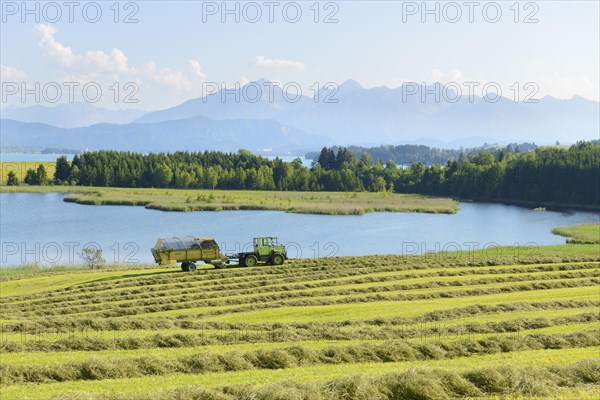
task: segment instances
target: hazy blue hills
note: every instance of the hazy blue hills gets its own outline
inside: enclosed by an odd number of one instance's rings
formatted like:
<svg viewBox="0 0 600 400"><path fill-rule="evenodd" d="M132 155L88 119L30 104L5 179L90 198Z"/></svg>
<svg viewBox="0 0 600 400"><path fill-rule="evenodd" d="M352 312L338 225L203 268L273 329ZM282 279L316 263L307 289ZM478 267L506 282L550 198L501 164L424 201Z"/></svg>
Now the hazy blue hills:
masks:
<svg viewBox="0 0 600 400"><path fill-rule="evenodd" d="M254 96L254 92L241 88L237 97L230 92L224 96L221 92L188 101L178 106L143 115L138 122L155 122L202 116L214 119L249 118L268 118L315 135L327 136L336 144L369 144L413 142L418 140L436 142L458 142L483 137L495 142L534 141L545 143L557 141L573 142L582 139L596 139L600 130L600 103L575 96L567 101L545 96L536 103L515 102L504 96L496 102L480 96L469 97L466 88L460 96L454 91L437 84L426 87L429 92L437 91L440 95L438 99L433 95L409 94L412 88L406 85L395 88L381 87L366 89L354 81L348 81L338 87L337 93L321 89L318 102L304 95L295 103L287 102L280 87L274 87L272 99L268 95L270 90L266 87L257 102L243 101ZM324 102L326 94L338 102ZM263 86L265 81L261 80L255 83Z"/></svg>
<svg viewBox="0 0 600 400"><path fill-rule="evenodd" d="M95 106L88 103L65 103L51 107L39 105L20 107L7 106L1 110L2 119L11 119L23 122L27 122L42 123L64 128L84 127L100 123L124 124L132 122L141 117L145 112L141 110L131 109L111 110Z"/></svg>
<svg viewBox="0 0 600 400"><path fill-rule="evenodd" d="M38 147L42 146L65 147L83 149L103 149L126 150L146 152L161 152L181 150L211 150L234 151L244 148L254 151L270 148L278 152L287 152L293 150L308 150L327 144L327 139L311 136L295 128L290 128L270 120L237 120L217 121L202 117L153 123L109 124L97 124L89 127L77 128L58 128L50 125L37 123L25 123L13 120L1 120L2 138L2 146Z"/></svg>
<svg viewBox="0 0 600 400"><path fill-rule="evenodd" d="M13 121L2 121L2 145L27 146L31 144L55 147L63 146L96 149L117 149L137 151L164 151L177 149L198 150L236 150L242 146L251 150L270 148L277 151L297 152L329 144L375 146L382 144L416 143L439 147L475 147L484 143L535 142L539 144L572 143L578 140L598 139L600 128L600 103L576 96L566 101L546 96L535 103L516 102L507 97L500 97L497 101L479 96L469 97L466 88L460 97L454 90L438 84L427 86L427 95L423 96L420 87L418 93L412 94L415 88L408 83L397 88L379 87L367 89L355 81L347 81L338 87L321 87L317 96L285 92L281 87L260 79L236 90L230 89L187 101L177 106L145 114L137 110L110 111L85 104L50 107L33 106L20 109L4 108L1 117Z"/></svg>

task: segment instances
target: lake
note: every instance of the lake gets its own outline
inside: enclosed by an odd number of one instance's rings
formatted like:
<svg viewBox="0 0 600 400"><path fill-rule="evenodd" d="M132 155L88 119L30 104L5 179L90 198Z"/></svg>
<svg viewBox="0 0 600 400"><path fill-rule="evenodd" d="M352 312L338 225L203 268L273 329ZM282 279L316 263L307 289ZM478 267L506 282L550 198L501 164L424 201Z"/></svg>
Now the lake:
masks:
<svg viewBox="0 0 600 400"><path fill-rule="evenodd" d="M275 211L235 211L178 213L149 210L142 207L114 206L88 206L63 202L63 193L0 193L1 265L10 265L37 262L43 264L82 263L78 255L84 247L99 246L107 263L144 263L153 262L149 249L153 247L157 238L188 235L214 237L226 253L236 252L248 247L253 236L278 236L281 242L288 245L290 257L323 257L335 255L396 254L413 254L456 249L466 251L496 244L505 245L519 244L544 245L565 243L565 238L552 234L551 229L555 226L599 222L600 214L580 211L566 212L535 211L521 207L486 203L460 203L461 210L456 214L388 213L373 213L360 216L335 216L292 214Z"/></svg>

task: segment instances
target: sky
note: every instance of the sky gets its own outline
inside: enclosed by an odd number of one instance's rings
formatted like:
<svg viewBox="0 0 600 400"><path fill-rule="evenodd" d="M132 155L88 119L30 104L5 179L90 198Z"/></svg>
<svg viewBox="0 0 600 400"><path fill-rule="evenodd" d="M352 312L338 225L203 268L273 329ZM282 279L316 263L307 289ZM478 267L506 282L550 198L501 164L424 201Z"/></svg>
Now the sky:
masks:
<svg viewBox="0 0 600 400"><path fill-rule="evenodd" d="M112 109L135 108L149 111L173 106L208 93L213 86L233 87L263 78L289 86L300 87L303 95L312 96L316 88L330 83L338 85L350 78L368 88L382 86L397 87L404 82L457 84L463 86L469 82L497 84L505 97L546 96L567 99L575 95L598 101L600 97L599 83L600 11L598 1L475 2L335 1L267 1L245 2L161 1L35 2L1 1L0 62L2 86L2 106L50 105L74 101L85 101Z"/></svg>

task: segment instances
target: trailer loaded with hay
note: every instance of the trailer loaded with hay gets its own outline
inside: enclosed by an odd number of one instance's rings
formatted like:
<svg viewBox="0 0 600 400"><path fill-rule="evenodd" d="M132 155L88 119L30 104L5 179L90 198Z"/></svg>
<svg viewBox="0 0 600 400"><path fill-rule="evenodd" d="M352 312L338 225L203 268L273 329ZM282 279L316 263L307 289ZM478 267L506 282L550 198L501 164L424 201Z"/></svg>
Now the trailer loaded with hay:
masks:
<svg viewBox="0 0 600 400"><path fill-rule="evenodd" d="M196 263L201 262L220 268L235 265L253 267L260 263L266 265L282 265L287 258L287 252L284 245L279 244L276 237L258 237L253 239L253 247L250 251L224 255L220 250L219 246L213 238L199 238L188 236L183 237L159 238L151 251L154 258L159 265L181 264L181 270L192 273L197 267Z"/></svg>

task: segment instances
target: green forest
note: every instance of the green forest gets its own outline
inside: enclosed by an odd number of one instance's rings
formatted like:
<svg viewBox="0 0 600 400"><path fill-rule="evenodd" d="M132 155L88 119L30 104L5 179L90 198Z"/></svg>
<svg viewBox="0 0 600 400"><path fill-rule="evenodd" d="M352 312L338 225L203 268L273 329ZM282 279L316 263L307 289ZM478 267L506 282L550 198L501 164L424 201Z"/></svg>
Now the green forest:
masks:
<svg viewBox="0 0 600 400"><path fill-rule="evenodd" d="M500 150L500 145L491 145L485 144L481 147L454 149L446 149L431 147L424 145L405 144L401 145L383 145L376 147L349 146L345 148L360 157L365 152L370 154L373 159L391 160L398 165L406 166L416 162L421 162L429 166L437 163L444 164L449 160L457 160L465 156L471 156L483 151L493 151ZM533 143L511 143L504 147L504 150L508 152L524 152L537 149L537 145ZM306 154L306 158L313 160L318 160L320 152L310 152ZM337 146L333 146L333 151L337 153L341 149Z"/></svg>
<svg viewBox="0 0 600 400"><path fill-rule="evenodd" d="M53 181L45 176L43 167L28 171L25 181L30 184L43 184L47 183L108 187L181 188L253 190L379 192L413 193L485 201L501 201L553 205L568 205L598 208L600 201L600 145L596 142L580 142L568 148L541 147L531 151L519 152L509 147L494 151L484 151L460 156L458 160L450 160L443 164L437 163L429 166L419 161L406 166L398 166L391 160L374 159L366 151L359 157L347 148L323 148L311 167L303 166L300 158L288 163L279 159L269 160L244 150L234 153L210 152L183 152L150 154L110 151L95 151L76 155L71 163L65 157L58 158Z"/></svg>

